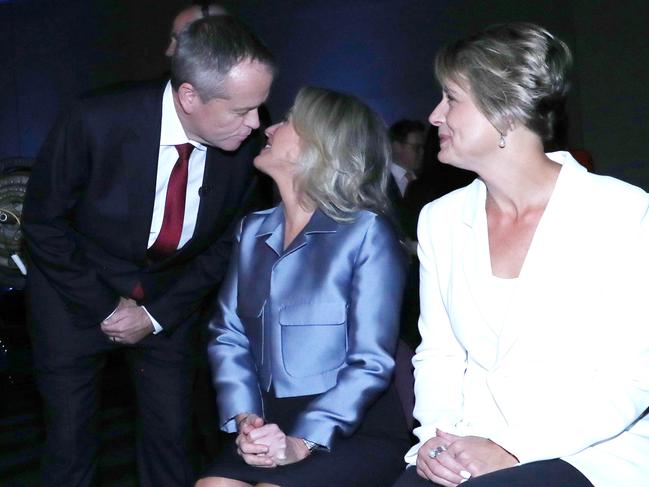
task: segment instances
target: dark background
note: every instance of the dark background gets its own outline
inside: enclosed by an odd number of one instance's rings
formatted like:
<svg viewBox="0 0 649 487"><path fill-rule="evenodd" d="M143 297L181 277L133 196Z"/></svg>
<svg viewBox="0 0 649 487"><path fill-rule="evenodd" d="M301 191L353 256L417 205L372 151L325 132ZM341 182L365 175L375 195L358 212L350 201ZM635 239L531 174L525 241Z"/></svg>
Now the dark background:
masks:
<svg viewBox="0 0 649 487"><path fill-rule="evenodd" d="M224 2L259 34L276 56L281 69L267 104L273 121L283 117L300 85L311 84L355 93L372 105L389 124L403 117L425 120L441 95L432 75L432 61L439 44L495 23L522 19L542 24L567 42L575 56L573 87L567 106L567 124L560 140L563 148L586 148L593 154L596 172L614 175L649 190L649 37L646 33L649 8L647 0L596 1L589 0L243 0ZM0 159L12 157L34 157L58 113L76 96L95 88L121 81L158 78L169 68L164 54L172 17L190 2L183 0L0 0ZM37 473L43 426L32 377L29 341L25 329L22 291L0 290L0 486L38 486ZM102 433L105 449L99 474L105 485L134 486L132 405L124 392L123 368L116 357L107 370Z"/></svg>
<svg viewBox="0 0 649 487"><path fill-rule="evenodd" d="M435 52L441 42L461 36L493 23L514 20L527 20L542 24L568 42L575 55L574 85L568 105L569 123L564 145L591 150L598 172L615 175L647 189L649 185L649 123L649 38L646 34L649 5L645 0L600 1L592 0L490 0L245 0L225 2L263 38L277 57L281 71L267 104L274 120L284 115L300 85L313 84L355 93L372 105L390 124L403 116L424 121L440 95L433 78L431 64ZM183 0L0 0L0 158L14 156L33 157L57 114L74 97L90 89L118 81L158 77L168 66L163 54L173 14L189 3Z"/></svg>

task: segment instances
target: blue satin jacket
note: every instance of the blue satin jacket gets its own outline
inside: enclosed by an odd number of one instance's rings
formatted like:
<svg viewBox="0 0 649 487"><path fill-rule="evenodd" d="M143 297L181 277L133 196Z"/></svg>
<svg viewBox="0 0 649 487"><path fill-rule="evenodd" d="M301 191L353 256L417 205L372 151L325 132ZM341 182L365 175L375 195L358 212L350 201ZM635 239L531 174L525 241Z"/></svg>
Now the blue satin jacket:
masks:
<svg viewBox="0 0 649 487"><path fill-rule="evenodd" d="M367 407L387 388L392 376L406 266L406 256L390 223L383 217L367 211L359 211L351 223L338 223L317 209L307 225L287 249L283 250L284 212L281 206L249 215L242 222L228 274L220 292L218 309L210 324L210 341L208 349L223 431L236 432L234 416L249 411L264 416L260 390L270 390L271 383L277 398L320 394L299 417L293 430L285 433L329 447L336 434L351 435L360 422Z"/></svg>

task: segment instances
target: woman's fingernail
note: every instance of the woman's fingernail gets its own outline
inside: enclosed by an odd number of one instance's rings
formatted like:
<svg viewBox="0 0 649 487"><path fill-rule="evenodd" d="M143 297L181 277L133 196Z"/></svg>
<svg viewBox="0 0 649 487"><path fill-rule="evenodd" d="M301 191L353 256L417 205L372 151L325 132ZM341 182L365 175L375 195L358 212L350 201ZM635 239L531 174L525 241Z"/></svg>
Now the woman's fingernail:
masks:
<svg viewBox="0 0 649 487"><path fill-rule="evenodd" d="M470 478L471 478L471 473L465 470L461 470L459 473L461 477L462 477L466 480Z"/></svg>

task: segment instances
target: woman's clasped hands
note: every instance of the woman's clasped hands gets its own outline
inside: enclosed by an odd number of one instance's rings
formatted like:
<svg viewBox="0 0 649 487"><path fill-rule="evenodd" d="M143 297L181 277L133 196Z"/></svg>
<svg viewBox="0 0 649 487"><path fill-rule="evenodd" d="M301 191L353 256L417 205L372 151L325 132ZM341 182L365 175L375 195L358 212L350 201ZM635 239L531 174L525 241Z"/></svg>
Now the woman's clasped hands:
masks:
<svg viewBox="0 0 649 487"><path fill-rule="evenodd" d="M248 465L270 468L297 462L309 456L310 452L302 439L288 436L274 423L265 424L264 419L253 413L238 415L236 419L237 423L238 435L236 439L237 451Z"/></svg>
<svg viewBox="0 0 649 487"><path fill-rule="evenodd" d="M459 436L437 430L436 436L427 441L419 450L417 457L416 468L419 475L445 487L454 487L472 477L477 476L516 465L519 460L490 439L474 436Z"/></svg>

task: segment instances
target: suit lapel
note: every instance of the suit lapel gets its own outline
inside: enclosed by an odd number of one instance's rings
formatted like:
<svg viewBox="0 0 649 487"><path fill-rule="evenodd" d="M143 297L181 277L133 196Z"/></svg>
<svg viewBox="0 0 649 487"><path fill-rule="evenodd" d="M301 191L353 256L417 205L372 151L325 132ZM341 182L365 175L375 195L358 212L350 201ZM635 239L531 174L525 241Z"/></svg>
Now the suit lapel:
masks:
<svg viewBox="0 0 649 487"><path fill-rule="evenodd" d="M128 195L130 216L129 221L129 233L132 237L131 241L133 253L137 260L144 260L146 253L154 204L160 140L162 99L163 88L157 94L146 99L142 104L142 109L136 113L141 116L139 120L132 124L134 128L132 135L124 140L121 150L122 161L128 165Z"/></svg>
<svg viewBox="0 0 649 487"><path fill-rule="evenodd" d="M199 195L200 199L196 225L194 236L207 235L214 226L216 218L221 215L224 200L228 191L227 183L230 179L228 176L232 169L230 166L233 162L229 157L224 154L218 149L208 147L207 151L202 185L199 191Z"/></svg>

